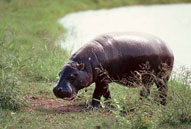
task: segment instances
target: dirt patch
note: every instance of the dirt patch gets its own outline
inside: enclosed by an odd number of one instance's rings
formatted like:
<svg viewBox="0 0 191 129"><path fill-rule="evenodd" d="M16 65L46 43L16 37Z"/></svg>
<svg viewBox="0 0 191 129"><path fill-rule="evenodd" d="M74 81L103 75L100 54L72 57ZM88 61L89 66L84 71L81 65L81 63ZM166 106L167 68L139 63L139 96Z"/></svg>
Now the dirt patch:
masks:
<svg viewBox="0 0 191 129"><path fill-rule="evenodd" d="M85 109L86 106L84 105L78 105L74 104L75 99L74 101L68 101L59 99L47 98L30 97L28 100L30 104L30 106L26 108L27 111L42 110L40 111L47 110L61 113L72 112L79 112Z"/></svg>

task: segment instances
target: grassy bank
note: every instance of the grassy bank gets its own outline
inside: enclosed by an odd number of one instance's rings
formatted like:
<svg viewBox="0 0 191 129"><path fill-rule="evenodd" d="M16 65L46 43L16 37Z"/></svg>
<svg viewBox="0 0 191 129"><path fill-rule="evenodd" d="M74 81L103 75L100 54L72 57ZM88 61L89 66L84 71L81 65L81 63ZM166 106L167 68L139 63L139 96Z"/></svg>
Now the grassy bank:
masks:
<svg viewBox="0 0 191 129"><path fill-rule="evenodd" d="M108 8L126 5L145 4L188 2L191 0L147 0L143 2L142 0L61 0L0 0L0 79L0 128L82 128L117 128L134 127L123 120L126 120L130 118L122 117L120 113L116 114L108 113L108 109L101 111L92 111L87 109L85 105L88 103L91 98L93 87L89 88L87 93L82 92L74 102L63 102L62 109L60 107L46 108L46 102L51 102L56 99L52 93L52 89L57 80L57 75L64 63L68 60L69 56L65 50L55 46L55 42L60 34L64 34L65 30L57 22L58 19L71 12L83 10L104 8ZM117 87L113 84L111 88L115 97L118 98L118 94L126 96L118 99L117 99L117 103L114 103L116 106L119 100L122 106L126 99L131 97L130 96L138 92L138 90L132 89L127 89L117 86ZM171 125L178 125L178 127L186 128L189 127L188 121L184 122L178 121L175 113L172 120L177 120ZM183 93L188 92L183 100L189 100L189 96L190 90L185 90L184 87L180 90L182 95ZM44 103L40 106L36 106L34 110L32 107L31 102L35 102ZM169 128L170 119L169 121L163 121ZM136 121L137 118L132 117L132 121ZM182 113L190 113L190 107L189 110ZM122 109L116 109L115 113ZM146 126L150 127L149 121ZM190 116L185 115L189 120ZM71 107L71 109L67 109L67 107ZM172 114L176 112L168 112ZM182 125L182 123L186 123L186 125ZM50 98L46 100L43 98ZM170 108L175 105L172 104ZM132 105L136 105L134 102ZM138 111L142 112L142 109ZM155 120L160 117L158 116ZM162 109L157 111L162 111ZM149 119L147 120L153 122Z"/></svg>

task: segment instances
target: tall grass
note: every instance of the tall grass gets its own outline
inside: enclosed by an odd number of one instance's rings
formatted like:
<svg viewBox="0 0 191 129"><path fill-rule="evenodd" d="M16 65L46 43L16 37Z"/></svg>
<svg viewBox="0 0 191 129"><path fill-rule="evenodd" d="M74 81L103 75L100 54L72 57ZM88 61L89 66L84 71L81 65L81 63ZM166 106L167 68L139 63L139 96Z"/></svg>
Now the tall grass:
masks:
<svg viewBox="0 0 191 129"><path fill-rule="evenodd" d="M111 100L111 105L109 108L103 105L106 104L102 98L101 101L102 106L113 113L120 124L121 127L126 128L139 129L162 128L166 125L173 127L179 126L183 124L186 124L191 125L191 86L190 80L191 76L191 70L183 68L182 68L177 71L182 71L180 72L172 75L171 79L169 82L169 90L167 100L167 105L165 106L162 105L156 101L158 98L158 91L155 86L153 87L151 91L151 95L147 98L142 98L140 101L139 97L139 93L126 90L126 94L122 93L124 94L120 97L117 97Z"/></svg>
<svg viewBox="0 0 191 129"><path fill-rule="evenodd" d="M4 109L17 110L21 109L26 103L23 98L21 93L17 87L16 87L18 79L14 76L11 75L13 74L5 73L5 71L1 71L1 73L0 80L1 78L0 87L0 108Z"/></svg>

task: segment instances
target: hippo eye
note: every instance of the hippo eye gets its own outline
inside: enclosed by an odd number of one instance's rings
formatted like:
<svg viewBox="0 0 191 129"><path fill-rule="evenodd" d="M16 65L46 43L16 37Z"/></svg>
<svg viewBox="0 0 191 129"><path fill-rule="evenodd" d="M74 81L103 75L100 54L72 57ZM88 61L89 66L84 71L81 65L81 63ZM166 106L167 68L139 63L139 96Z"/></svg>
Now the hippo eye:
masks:
<svg viewBox="0 0 191 129"><path fill-rule="evenodd" d="M76 74L72 74L68 76L65 78L68 80L75 80L76 76Z"/></svg>

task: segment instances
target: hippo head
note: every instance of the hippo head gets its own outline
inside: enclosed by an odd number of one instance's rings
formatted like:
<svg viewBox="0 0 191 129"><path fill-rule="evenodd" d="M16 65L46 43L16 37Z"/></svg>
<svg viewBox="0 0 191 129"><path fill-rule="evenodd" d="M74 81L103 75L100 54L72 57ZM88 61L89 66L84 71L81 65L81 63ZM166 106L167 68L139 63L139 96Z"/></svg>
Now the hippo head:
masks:
<svg viewBox="0 0 191 129"><path fill-rule="evenodd" d="M56 97L64 99L71 100L75 98L79 90L90 85L92 80L91 77L90 73L89 75L85 68L85 64L81 63L76 63L72 62L74 63L69 63L63 66L63 67L59 75L60 77L60 78L56 86L57 87L54 87L53 91Z"/></svg>

